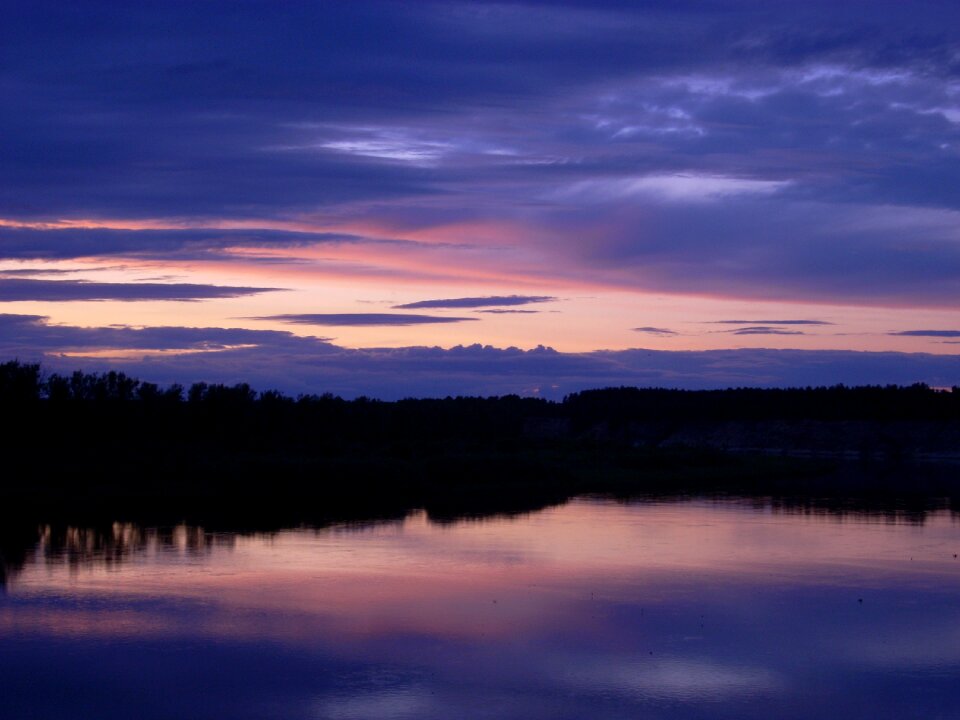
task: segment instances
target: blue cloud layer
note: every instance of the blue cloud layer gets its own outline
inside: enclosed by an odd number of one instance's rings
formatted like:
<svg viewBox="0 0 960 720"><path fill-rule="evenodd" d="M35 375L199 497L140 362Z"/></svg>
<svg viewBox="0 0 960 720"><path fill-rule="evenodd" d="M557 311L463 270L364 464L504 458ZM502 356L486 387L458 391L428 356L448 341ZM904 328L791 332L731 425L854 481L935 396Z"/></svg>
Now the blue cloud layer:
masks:
<svg viewBox="0 0 960 720"><path fill-rule="evenodd" d="M220 298L233 298L279 290L275 288L220 286L204 284L139 282L135 283L105 283L80 280L4 279L0 277L0 302L38 301L55 302L111 300L130 301L158 300L187 301Z"/></svg>
<svg viewBox="0 0 960 720"><path fill-rule="evenodd" d="M395 240L368 238L350 234L298 232L260 229L248 230L231 230L199 228L151 230L124 230L100 228L78 228L56 229L25 227L0 227L0 259L45 259L49 260L107 256L168 259L185 261L210 258L225 259L227 249L239 247L295 247L328 244L384 243L414 245Z"/></svg>
<svg viewBox="0 0 960 720"><path fill-rule="evenodd" d="M119 368L148 381L161 383L205 381L230 383L247 382L260 389L276 388L292 394L332 392L349 398L364 395L388 399L416 396L523 394L556 398L587 388L627 385L697 389L733 387L815 386L842 383L851 385L925 382L937 386L960 386L960 357L922 354L751 349L708 351L664 351L638 350L563 353L544 347L526 350L480 346L347 349L320 338L299 337L287 332L220 328L157 327L153 328L86 328L49 324L39 316L0 315L0 357L40 360L51 370ZM61 353L129 348L201 351L177 355L149 356L142 359L65 357Z"/></svg>
<svg viewBox="0 0 960 720"><path fill-rule="evenodd" d="M955 338L960 337L960 330L938 330L921 329L917 330L911 330L888 333L893 336L921 337Z"/></svg>
<svg viewBox="0 0 960 720"><path fill-rule="evenodd" d="M532 296L511 295L505 296L470 297L426 300L393 306L398 309L456 308L473 308L507 306L512 306L553 301L558 298L547 296Z"/></svg>
<svg viewBox="0 0 960 720"><path fill-rule="evenodd" d="M437 229L480 220L521 223L528 231L522 240L544 274L658 291L918 306L949 306L956 300L960 269L960 5L953 2L863 3L521 2L508 4L352 2L335 4L247 2L186 3L101 1L70 7L52 0L0 3L0 91L9 101L0 105L0 218L37 221L77 218L157 218L198 225L207 220L283 220L304 215L339 220L371 216L396 228ZM336 237L194 231L194 240L167 231L0 232L0 256L21 258L132 254L190 257L191 252L218 253L228 245L346 241Z"/></svg>

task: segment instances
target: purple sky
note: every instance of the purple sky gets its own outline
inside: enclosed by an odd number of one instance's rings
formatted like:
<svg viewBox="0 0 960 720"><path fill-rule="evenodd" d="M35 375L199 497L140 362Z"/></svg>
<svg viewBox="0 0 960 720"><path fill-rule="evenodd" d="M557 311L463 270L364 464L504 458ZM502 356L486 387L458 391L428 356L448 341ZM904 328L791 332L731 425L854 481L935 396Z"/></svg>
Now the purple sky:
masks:
<svg viewBox="0 0 960 720"><path fill-rule="evenodd" d="M386 396L516 392L554 395L604 384L661 384L684 387L922 381L960 386L960 8L956 2L417 2L57 2L0 0L0 341L0 358L41 359L52 368L115 366L157 381L244 381L285 390Z"/></svg>

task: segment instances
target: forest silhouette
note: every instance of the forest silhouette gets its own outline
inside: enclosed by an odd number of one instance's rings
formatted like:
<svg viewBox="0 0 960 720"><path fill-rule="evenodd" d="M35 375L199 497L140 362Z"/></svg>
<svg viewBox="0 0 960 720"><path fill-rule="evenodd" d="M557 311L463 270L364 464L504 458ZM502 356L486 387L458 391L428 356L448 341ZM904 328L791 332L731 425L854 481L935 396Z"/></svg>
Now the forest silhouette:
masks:
<svg viewBox="0 0 960 720"><path fill-rule="evenodd" d="M7 506L54 512L101 512L107 515L136 508L180 514L203 511L259 515L309 507L363 507L367 512L426 504L455 513L462 507L506 509L559 500L580 493L688 492L913 493L951 495L960 456L960 391L938 391L924 385L699 391L623 388L578 391L559 402L515 396L400 400L342 399L331 394L290 397L275 391L256 391L248 385L199 384L162 387L120 373L45 373L39 364L12 361L0 364L0 402L4 420L0 445L8 466L0 490Z"/></svg>

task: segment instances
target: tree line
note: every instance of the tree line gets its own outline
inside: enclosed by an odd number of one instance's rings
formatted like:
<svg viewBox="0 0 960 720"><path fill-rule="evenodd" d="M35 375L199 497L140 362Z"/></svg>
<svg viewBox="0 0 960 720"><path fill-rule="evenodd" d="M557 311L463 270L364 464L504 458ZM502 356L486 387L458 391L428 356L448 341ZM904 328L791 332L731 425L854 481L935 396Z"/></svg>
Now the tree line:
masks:
<svg viewBox="0 0 960 720"><path fill-rule="evenodd" d="M162 387L118 372L47 374L40 365L11 361L0 364L0 446L5 468L0 477L0 507L29 519L81 513L107 518L158 512L176 518L224 515L263 518L272 513L284 518L390 514L413 507L429 507L441 514L536 507L585 492L683 492L702 491L827 494L903 490L953 498L957 489L953 466L921 483L917 472L889 459L922 450L960 448L960 390L941 391L922 385L697 391L623 387L580 391L557 401L511 395L382 401L368 398L346 400L332 394L291 396L242 384L197 383ZM715 443L698 440L731 422L746 427L744 438L801 449L839 443L879 460L853 473L780 456L731 454Z"/></svg>
<svg viewBox="0 0 960 720"><path fill-rule="evenodd" d="M578 424L605 421L613 424L666 419L719 420L809 419L826 420L960 419L960 388L934 389L922 383L905 386L845 386L782 388L731 388L720 390L690 390L626 387L594 389L572 393L559 402L514 395L487 397L412 398L396 401L384 401L361 397L348 401L332 394L289 396L275 390L257 391L245 382L232 385L198 382L188 386L177 384L162 386L133 378L122 372L85 373L79 370L67 375L45 372L40 364L14 360L0 364L0 402L5 407L80 405L89 408L116 408L125 405L154 409L169 407L203 409L206 413L283 415L286 411L318 416L330 415L340 422L354 415L365 421L426 423L445 429L460 418L470 418L472 425L485 420L507 430L517 429L510 418L563 418Z"/></svg>

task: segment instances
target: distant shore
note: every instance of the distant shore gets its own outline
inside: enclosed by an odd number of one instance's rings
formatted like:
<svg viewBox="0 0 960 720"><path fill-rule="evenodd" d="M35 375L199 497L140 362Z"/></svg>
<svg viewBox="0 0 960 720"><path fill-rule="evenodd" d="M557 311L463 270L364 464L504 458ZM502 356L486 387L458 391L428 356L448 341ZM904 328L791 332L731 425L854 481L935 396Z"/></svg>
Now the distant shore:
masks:
<svg viewBox="0 0 960 720"><path fill-rule="evenodd" d="M5 419L0 445L9 469L0 483L0 498L8 511L33 517L69 515L130 516L150 512L172 516L211 515L246 517L268 514L373 513L411 507L519 508L563 500L579 494L707 493L827 497L960 497L960 392L943 392L923 386L703 391L616 388L579 392L558 402L516 397L346 401L331 395L291 398L245 386L205 385L162 388L117 373L46 375L38 365L10 362L0 365L0 397Z"/></svg>

